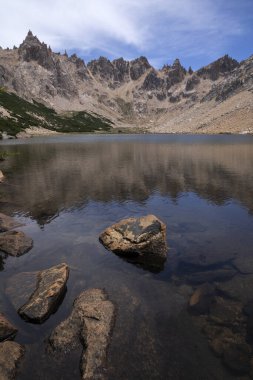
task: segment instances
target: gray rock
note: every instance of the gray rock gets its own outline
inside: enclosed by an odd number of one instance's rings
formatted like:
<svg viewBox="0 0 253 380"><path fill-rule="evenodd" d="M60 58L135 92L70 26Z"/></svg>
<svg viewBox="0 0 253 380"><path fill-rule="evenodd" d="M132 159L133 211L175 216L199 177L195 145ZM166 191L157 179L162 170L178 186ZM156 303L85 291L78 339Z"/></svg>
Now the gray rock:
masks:
<svg viewBox="0 0 253 380"><path fill-rule="evenodd" d="M66 285L68 278L69 274L69 270L68 266L64 263L58 265L42 271L38 273L38 279L37 288L31 296L29 300L18 310L19 315L26 320L32 322L41 323L45 321L56 309L62 299L66 289Z"/></svg>
<svg viewBox="0 0 253 380"><path fill-rule="evenodd" d="M70 316L58 326L53 331L49 339L50 345L54 351L67 351L76 348L80 343L84 346L81 360L81 371L83 380L88 380L105 379L105 374L106 354L113 325L115 309L111 301L109 301L105 291L100 289L90 289L81 293L78 298L74 301L73 310Z"/></svg>
<svg viewBox="0 0 253 380"><path fill-rule="evenodd" d="M5 340L14 338L17 332L17 328L12 325L2 313L0 313L0 341L4 341Z"/></svg>
<svg viewBox="0 0 253 380"><path fill-rule="evenodd" d="M33 244L33 242L31 238L25 235L22 231L18 231L12 230L13 231L8 231L1 234L0 235L0 250L12 256L20 256L27 252L32 248Z"/></svg>
<svg viewBox="0 0 253 380"><path fill-rule="evenodd" d="M13 218L1 213L0 214L0 232L3 232L8 231L12 229L17 227L22 226L22 224L18 222Z"/></svg>
<svg viewBox="0 0 253 380"><path fill-rule="evenodd" d="M100 242L108 249L117 254L126 256L130 256L138 255L142 256L149 255L158 256L165 259L167 254L166 233L166 225L153 215L148 215L143 217L125 219L109 227L104 231L101 234L99 238Z"/></svg>
<svg viewBox="0 0 253 380"><path fill-rule="evenodd" d="M0 343L0 379L3 380L11 380L15 378L17 367L21 359L24 354L24 349L22 346L15 342L9 341L4 342Z"/></svg>

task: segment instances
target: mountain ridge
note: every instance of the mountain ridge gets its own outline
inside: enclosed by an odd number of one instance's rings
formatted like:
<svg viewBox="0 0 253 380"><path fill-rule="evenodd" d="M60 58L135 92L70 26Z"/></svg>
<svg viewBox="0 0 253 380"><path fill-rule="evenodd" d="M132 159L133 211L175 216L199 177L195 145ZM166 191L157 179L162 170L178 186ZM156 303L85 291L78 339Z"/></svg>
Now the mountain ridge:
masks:
<svg viewBox="0 0 253 380"><path fill-rule="evenodd" d="M143 129L148 132L212 133L223 132L249 133L253 131L251 119L253 115L253 56L239 63L234 59L226 55L194 72L190 67L187 71L176 58L172 65L167 64L158 70L151 66L147 58L142 56L130 61L119 58L111 61L104 56L86 63L75 54L70 55L55 53L48 46L29 31L25 39L18 48L10 49L0 49L0 86L28 101L35 101L40 102L54 109L58 112L75 111L84 111L98 114L110 120L117 126L121 128L130 126Z"/></svg>

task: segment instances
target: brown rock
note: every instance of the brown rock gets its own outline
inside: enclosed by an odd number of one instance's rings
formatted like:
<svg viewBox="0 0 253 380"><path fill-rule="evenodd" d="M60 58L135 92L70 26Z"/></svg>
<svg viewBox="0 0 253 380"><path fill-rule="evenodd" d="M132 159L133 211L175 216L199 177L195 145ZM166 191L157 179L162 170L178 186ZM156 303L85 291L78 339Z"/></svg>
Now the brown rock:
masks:
<svg viewBox="0 0 253 380"><path fill-rule="evenodd" d="M206 283L196 289L192 295L189 301L189 311L194 314L208 314L212 300L212 298L214 295L215 290L214 286L210 285L211 284Z"/></svg>
<svg viewBox="0 0 253 380"><path fill-rule="evenodd" d="M14 338L17 332L17 330L6 318L1 312L0 314L0 341L1 341Z"/></svg>
<svg viewBox="0 0 253 380"><path fill-rule="evenodd" d="M106 360L106 353L112 328L114 317L114 306L107 296L104 290L98 289L90 289L81 293L74 303L72 312L70 316L58 326L53 331L49 339L50 345L54 350L63 351L70 350L78 346L81 342L84 349L81 360L82 380L100 379L104 379L104 368Z"/></svg>
<svg viewBox="0 0 253 380"><path fill-rule="evenodd" d="M27 236L21 231L9 231L2 233L0 236L0 250L12 256L20 256L29 251L32 247L33 246L33 242L31 238Z"/></svg>
<svg viewBox="0 0 253 380"><path fill-rule="evenodd" d="M13 218L1 213L0 214L0 232L3 232L8 231L14 228L21 226L22 224L18 222Z"/></svg>
<svg viewBox="0 0 253 380"><path fill-rule="evenodd" d="M55 310L59 304L64 294L66 289L66 285L68 278L69 274L69 270L68 266L64 263L58 265L42 271L38 275L38 281L37 288L30 298L18 311L21 317L27 320L32 322L41 323L47 319Z"/></svg>
<svg viewBox="0 0 253 380"><path fill-rule="evenodd" d="M153 215L148 215L143 217L125 219L109 227L101 234L99 238L102 244L108 249L117 254L126 256L145 255L152 255L164 258L165 259L167 254L166 233L166 225Z"/></svg>
<svg viewBox="0 0 253 380"><path fill-rule="evenodd" d="M20 360L24 354L24 349L22 346L15 342L9 341L5 341L7 342L0 343L0 379L3 380L10 380L14 379L16 374L17 366L19 364Z"/></svg>
<svg viewBox="0 0 253 380"><path fill-rule="evenodd" d="M1 183L4 179L5 178L4 175L0 169L0 181Z"/></svg>

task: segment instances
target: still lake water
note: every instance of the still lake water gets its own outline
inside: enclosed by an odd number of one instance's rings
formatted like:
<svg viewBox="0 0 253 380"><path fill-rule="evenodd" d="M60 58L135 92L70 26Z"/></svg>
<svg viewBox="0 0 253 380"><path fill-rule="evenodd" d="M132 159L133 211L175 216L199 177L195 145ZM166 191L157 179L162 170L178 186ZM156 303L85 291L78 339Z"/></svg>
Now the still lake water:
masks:
<svg viewBox="0 0 253 380"><path fill-rule="evenodd" d="M108 354L108 380L174 379L179 380L231 379L235 377L210 350L207 338L200 329L200 318L190 315L187 309L188 299L197 285L205 282L205 274L220 286L227 287L232 295L236 294L243 306L252 296L245 297L253 288L253 136L241 136L110 135L74 135L0 142L0 150L9 151L10 155L0 166L7 179L0 187L0 211L17 218L26 225L20 229L35 240L33 249L21 257L15 258L2 256L1 264L0 301L1 309L19 329L16 341L26 345L26 354L17 379L79 379L79 353L68 358L65 365L59 365L47 353L47 338L54 327L70 313L73 301L81 291L91 287L102 287L106 289L111 300L116 304L117 315ZM157 270L128 262L106 250L98 241L99 234L108 226L123 218L143 216L152 213L167 224L168 257L164 267ZM6 287L10 278L19 273L45 269L65 261L70 267L67 293L57 312L41 325L28 324L20 319L6 293ZM237 272L232 278L221 278L212 274L224 269ZM245 289L237 294L241 277L245 283Z"/></svg>

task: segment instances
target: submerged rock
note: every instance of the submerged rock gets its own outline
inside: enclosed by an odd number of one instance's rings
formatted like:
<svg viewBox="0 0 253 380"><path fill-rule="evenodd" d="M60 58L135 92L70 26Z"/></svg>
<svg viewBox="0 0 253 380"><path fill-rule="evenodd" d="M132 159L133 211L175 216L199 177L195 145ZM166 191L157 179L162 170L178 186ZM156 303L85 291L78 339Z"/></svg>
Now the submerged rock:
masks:
<svg viewBox="0 0 253 380"><path fill-rule="evenodd" d="M0 236L0 250L12 256L20 256L27 252L32 248L33 244L33 242L31 238L27 236L21 231L9 231L2 233Z"/></svg>
<svg viewBox="0 0 253 380"><path fill-rule="evenodd" d="M24 349L22 346L15 342L9 341L4 342L0 343L0 379L3 380L11 380L15 378L17 367L21 359L24 354Z"/></svg>
<svg viewBox="0 0 253 380"><path fill-rule="evenodd" d="M117 254L130 257L135 255L140 256L151 255L165 259L167 254L166 233L166 225L153 215L149 215L142 217L125 219L109 227L101 233L99 239L106 248Z"/></svg>
<svg viewBox="0 0 253 380"><path fill-rule="evenodd" d="M36 290L33 293L29 299L18 311L21 317L28 321L37 323L41 323L47 319L55 310L61 301L66 289L66 285L68 278L69 274L69 270L68 266L64 263L58 265L42 271L38 273L37 278L38 281Z"/></svg>
<svg viewBox="0 0 253 380"><path fill-rule="evenodd" d="M194 314L208 314L211 305L212 299L215 293L215 290L214 286L210 285L211 284L206 283L196 289L190 298L188 307L190 312Z"/></svg>
<svg viewBox="0 0 253 380"><path fill-rule="evenodd" d="M236 275L237 271L233 268L229 268L224 268L213 270L204 271L202 272L198 272L192 273L186 276L187 281L192 284L199 284L207 282L222 281L226 281L230 279Z"/></svg>
<svg viewBox="0 0 253 380"><path fill-rule="evenodd" d="M17 227L21 226L22 224L18 222L13 218L2 213L0 213L0 232L5 232Z"/></svg>
<svg viewBox="0 0 253 380"><path fill-rule="evenodd" d="M1 312L0 314L0 341L1 341L14 338L17 332L17 330L7 319Z"/></svg>
<svg viewBox="0 0 253 380"><path fill-rule="evenodd" d="M106 354L114 319L115 308L112 302L108 300L108 296L103 289L90 289L81 293L74 302L72 314L69 317L54 329L49 339L51 347L55 350L66 352L77 347L81 343L84 349L82 355L80 366L83 380L100 379L104 379L104 368L106 360Z"/></svg>
<svg viewBox="0 0 253 380"><path fill-rule="evenodd" d="M231 344L224 350L223 357L223 362L229 369L238 374L245 374L249 372L250 370L251 350L249 345L245 343L240 343L242 344Z"/></svg>

